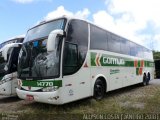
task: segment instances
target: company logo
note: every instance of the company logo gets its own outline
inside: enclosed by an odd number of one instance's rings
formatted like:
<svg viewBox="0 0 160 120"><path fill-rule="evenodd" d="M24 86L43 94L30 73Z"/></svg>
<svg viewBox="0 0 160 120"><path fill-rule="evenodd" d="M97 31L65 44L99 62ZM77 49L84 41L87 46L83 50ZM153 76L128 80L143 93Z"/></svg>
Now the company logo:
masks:
<svg viewBox="0 0 160 120"><path fill-rule="evenodd" d="M120 65L125 65L125 63L124 59L113 58L109 57L103 57L103 63L106 64Z"/></svg>
<svg viewBox="0 0 160 120"><path fill-rule="evenodd" d="M94 53L91 53L91 58L92 66L112 66L110 65L117 66L122 66L120 65L124 66L125 64L125 60L122 58L115 57L111 56L104 55L99 53L98 54Z"/></svg>
<svg viewBox="0 0 160 120"><path fill-rule="evenodd" d="M129 58L122 57L120 56L116 56L104 54L101 53L91 52L91 66L101 66L106 67L104 66L109 67L107 66L114 67L112 66L116 67L115 66L119 67L117 66L122 67L134 67L135 69L136 75L143 75L144 67L154 67L154 65L153 61L143 60L143 59L141 60ZM111 69L110 74L114 74L119 72L118 70L112 71Z"/></svg>
<svg viewBox="0 0 160 120"><path fill-rule="evenodd" d="M69 96L75 95L74 94L74 93L72 89L70 89L69 92Z"/></svg>

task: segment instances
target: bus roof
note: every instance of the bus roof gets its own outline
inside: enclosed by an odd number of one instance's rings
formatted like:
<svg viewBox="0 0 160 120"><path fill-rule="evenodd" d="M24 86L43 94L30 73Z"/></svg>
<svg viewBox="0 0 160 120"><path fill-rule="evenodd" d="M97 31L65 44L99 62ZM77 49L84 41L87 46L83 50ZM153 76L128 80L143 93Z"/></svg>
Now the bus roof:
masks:
<svg viewBox="0 0 160 120"><path fill-rule="evenodd" d="M150 51L153 51L151 49L147 47L133 41L121 36L122 35L119 35L110 31L105 28L95 24L93 22L80 18L74 16L70 16L64 15L63 16L51 19L47 20L44 20L40 22L36 25L30 28L28 31L31 29L32 29L36 27L44 24L50 22L54 20L65 18L65 19L70 20L74 19L81 20L93 25L102 29L108 32L110 32L110 33L122 38L129 41L134 43L145 48Z"/></svg>
<svg viewBox="0 0 160 120"><path fill-rule="evenodd" d="M2 44L12 41L14 41L16 39L22 39L26 36L24 35L18 35L20 36L13 37L9 39L4 41L5 42L0 43Z"/></svg>
<svg viewBox="0 0 160 120"><path fill-rule="evenodd" d="M17 36L16 36L9 39L8 38L8 42L10 40L16 39L20 39L25 37L25 34Z"/></svg>

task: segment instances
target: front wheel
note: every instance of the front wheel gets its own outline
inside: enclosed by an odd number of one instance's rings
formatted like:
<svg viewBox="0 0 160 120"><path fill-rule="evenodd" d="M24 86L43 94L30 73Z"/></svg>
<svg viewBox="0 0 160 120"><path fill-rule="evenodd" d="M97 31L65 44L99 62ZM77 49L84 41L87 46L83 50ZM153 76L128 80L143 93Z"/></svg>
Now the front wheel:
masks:
<svg viewBox="0 0 160 120"><path fill-rule="evenodd" d="M99 79L97 79L94 86L94 95L93 95L95 99L99 100L103 98L105 94L105 87L103 81Z"/></svg>

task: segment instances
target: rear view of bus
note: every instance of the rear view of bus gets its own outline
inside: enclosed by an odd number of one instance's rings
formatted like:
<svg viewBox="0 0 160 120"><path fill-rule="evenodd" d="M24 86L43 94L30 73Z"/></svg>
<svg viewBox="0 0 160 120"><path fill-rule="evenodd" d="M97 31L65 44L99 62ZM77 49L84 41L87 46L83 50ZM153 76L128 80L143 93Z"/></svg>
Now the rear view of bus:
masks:
<svg viewBox="0 0 160 120"><path fill-rule="evenodd" d="M23 42L24 38L25 37L16 37L1 44L0 55L0 95L13 96L17 95L16 94L17 80L17 68L19 52L21 48L22 44L21 42Z"/></svg>

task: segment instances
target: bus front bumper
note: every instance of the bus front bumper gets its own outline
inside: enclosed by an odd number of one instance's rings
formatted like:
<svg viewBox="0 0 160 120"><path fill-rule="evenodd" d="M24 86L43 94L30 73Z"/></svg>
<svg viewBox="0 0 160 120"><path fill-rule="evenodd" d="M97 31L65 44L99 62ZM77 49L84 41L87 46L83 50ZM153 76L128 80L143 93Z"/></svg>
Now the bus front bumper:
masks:
<svg viewBox="0 0 160 120"><path fill-rule="evenodd" d="M52 104L57 104L55 105L61 104L59 94L58 96L58 91L50 92L33 92L21 90L17 88L16 91L19 98L24 99L29 101L33 101L45 103Z"/></svg>

